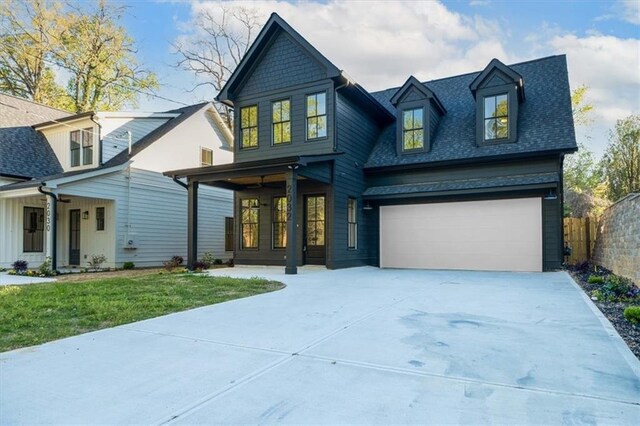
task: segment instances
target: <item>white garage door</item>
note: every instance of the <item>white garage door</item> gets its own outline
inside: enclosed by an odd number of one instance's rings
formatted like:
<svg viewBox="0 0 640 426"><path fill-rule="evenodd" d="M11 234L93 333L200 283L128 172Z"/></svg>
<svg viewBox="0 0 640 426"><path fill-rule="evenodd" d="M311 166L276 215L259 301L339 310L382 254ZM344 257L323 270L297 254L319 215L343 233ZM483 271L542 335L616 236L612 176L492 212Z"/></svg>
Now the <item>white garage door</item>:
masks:
<svg viewBox="0 0 640 426"><path fill-rule="evenodd" d="M380 206L380 266L390 268L451 269L509 271L542 271L542 235L541 198L515 199L387 206Z"/></svg>

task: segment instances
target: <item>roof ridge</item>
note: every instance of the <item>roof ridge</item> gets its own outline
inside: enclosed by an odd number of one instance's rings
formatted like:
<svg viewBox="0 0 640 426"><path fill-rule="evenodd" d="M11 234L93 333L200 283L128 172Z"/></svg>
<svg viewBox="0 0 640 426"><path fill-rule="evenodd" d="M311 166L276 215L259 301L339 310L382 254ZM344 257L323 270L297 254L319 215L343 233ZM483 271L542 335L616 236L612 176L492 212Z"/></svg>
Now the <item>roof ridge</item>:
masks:
<svg viewBox="0 0 640 426"><path fill-rule="evenodd" d="M505 64L509 67L522 65L551 59L553 58L566 56L566 54L559 54L555 55L551 55L544 57L529 60L510 64ZM482 70L476 70L478 71L469 72L446 77L443 77L430 80L421 81L422 84L426 84L450 79L463 77L482 72ZM371 94L384 92L390 90L399 89L403 86L396 86L392 87L373 92L370 92Z"/></svg>
<svg viewBox="0 0 640 426"><path fill-rule="evenodd" d="M11 94L3 92L0 92L0 95L6 96L22 101L34 104L43 107L69 114L74 114L73 112L59 108L50 106L45 104L28 99L24 98Z"/></svg>

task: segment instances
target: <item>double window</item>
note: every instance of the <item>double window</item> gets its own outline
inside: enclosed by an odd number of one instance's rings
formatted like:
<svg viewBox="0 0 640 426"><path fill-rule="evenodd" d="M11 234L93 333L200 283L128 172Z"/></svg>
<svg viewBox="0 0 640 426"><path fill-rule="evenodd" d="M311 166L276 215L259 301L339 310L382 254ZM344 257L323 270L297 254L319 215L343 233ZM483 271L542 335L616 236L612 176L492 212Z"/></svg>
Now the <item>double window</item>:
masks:
<svg viewBox="0 0 640 426"><path fill-rule="evenodd" d="M357 200L354 198L349 198L348 201L347 217L348 221L348 249L357 249Z"/></svg>
<svg viewBox="0 0 640 426"><path fill-rule="evenodd" d="M32 252L43 252L44 246L44 208L28 207L24 207L23 214L23 252L27 253Z"/></svg>
<svg viewBox="0 0 640 426"><path fill-rule="evenodd" d="M403 121L402 126L402 151L420 150L424 148L424 108L416 108L402 111L402 117Z"/></svg>
<svg viewBox="0 0 640 426"><path fill-rule="evenodd" d="M277 249L280 248L286 248L286 239L287 241L286 228L287 215L286 206L286 197L275 197L273 200L272 228L273 244L273 248Z"/></svg>
<svg viewBox="0 0 640 426"><path fill-rule="evenodd" d="M259 246L259 202L258 198L241 199L241 243L242 249L257 249Z"/></svg>
<svg viewBox="0 0 640 426"><path fill-rule="evenodd" d="M508 99L508 94L505 93L496 95L484 97L484 140L487 141L505 139L509 138L509 122Z"/></svg>
<svg viewBox="0 0 640 426"><path fill-rule="evenodd" d="M307 95L306 99L306 136L307 140L319 139L327 137L327 123L326 100L326 93L324 92Z"/></svg>
<svg viewBox="0 0 640 426"><path fill-rule="evenodd" d="M281 100L272 103L272 130L273 144L276 145L290 143L291 141L291 123L290 104L290 100Z"/></svg>
<svg viewBox="0 0 640 426"><path fill-rule="evenodd" d="M213 165L213 150L207 148L201 147L200 152L200 165L203 166L209 166Z"/></svg>
<svg viewBox="0 0 640 426"><path fill-rule="evenodd" d="M70 166L73 167L80 166L81 160L82 158L82 165L89 165L93 163L93 132L92 128L85 128L87 129L77 130L70 132Z"/></svg>
<svg viewBox="0 0 640 426"><path fill-rule="evenodd" d="M240 149L255 148L258 146L258 109L257 105L240 108L240 124L241 142Z"/></svg>

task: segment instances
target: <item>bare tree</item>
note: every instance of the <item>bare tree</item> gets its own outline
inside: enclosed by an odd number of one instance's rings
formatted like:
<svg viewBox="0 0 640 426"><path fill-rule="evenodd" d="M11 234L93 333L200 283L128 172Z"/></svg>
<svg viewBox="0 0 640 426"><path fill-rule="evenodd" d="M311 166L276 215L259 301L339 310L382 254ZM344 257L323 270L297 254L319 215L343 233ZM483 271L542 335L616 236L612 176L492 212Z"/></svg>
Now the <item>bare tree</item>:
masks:
<svg viewBox="0 0 640 426"><path fill-rule="evenodd" d="M172 44L177 54L180 58L175 66L194 73L201 81L193 89L202 86L211 86L217 94L222 88L248 50L251 44L261 27L261 17L257 9L240 6L231 7L226 5L220 5L217 10L205 9L200 11L195 19L196 29L196 34L192 37L183 38ZM227 124L232 128L233 118L229 106L215 103L216 107Z"/></svg>

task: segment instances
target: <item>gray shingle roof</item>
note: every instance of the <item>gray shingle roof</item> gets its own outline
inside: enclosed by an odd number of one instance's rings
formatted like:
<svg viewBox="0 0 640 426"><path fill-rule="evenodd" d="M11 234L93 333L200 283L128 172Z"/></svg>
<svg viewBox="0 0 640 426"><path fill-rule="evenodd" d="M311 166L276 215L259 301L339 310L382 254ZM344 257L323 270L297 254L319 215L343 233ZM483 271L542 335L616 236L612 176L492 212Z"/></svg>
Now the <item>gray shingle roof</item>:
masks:
<svg viewBox="0 0 640 426"><path fill-rule="evenodd" d="M540 173L498 177L443 181L385 186L371 187L366 190L363 195L372 198L389 195L408 194L433 193L452 191L483 189L528 185L555 183L559 182L559 177L558 173L550 172L548 173Z"/></svg>
<svg viewBox="0 0 640 426"><path fill-rule="evenodd" d="M523 76L527 99L519 106L518 129L518 142L477 147L475 137L475 101L468 85L478 76L479 72L426 82L425 85L437 95L447 111L441 120L434 136L430 152L409 154L398 156L396 152L396 125L392 124L383 130L367 162L365 167L377 167L446 161L466 160L485 157L526 154L543 151L565 150L570 151L576 148L575 135L572 114L566 59L565 55L559 55L513 65L509 66L515 71ZM393 88L371 94L374 98L395 115L396 110L389 101L399 88Z"/></svg>
<svg viewBox="0 0 640 426"><path fill-rule="evenodd" d="M7 175L25 177L35 177L62 172L62 168L49 144L41 133L34 130L31 126L42 121L59 119L70 115L70 113L9 95L0 93L0 175Z"/></svg>

